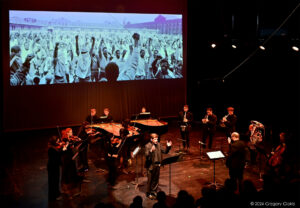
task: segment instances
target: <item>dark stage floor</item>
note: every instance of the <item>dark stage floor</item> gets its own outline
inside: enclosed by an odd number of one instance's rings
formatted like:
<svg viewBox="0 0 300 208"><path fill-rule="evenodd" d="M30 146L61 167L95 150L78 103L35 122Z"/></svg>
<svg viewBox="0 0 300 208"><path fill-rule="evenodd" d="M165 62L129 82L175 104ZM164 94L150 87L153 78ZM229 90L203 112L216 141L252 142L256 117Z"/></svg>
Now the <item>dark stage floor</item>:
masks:
<svg viewBox="0 0 300 208"><path fill-rule="evenodd" d="M80 195L71 199L64 195L62 200L53 202L48 204L47 187L48 187L46 166L47 162L47 143L49 136L58 134L56 129L49 129L5 134L6 144L2 146L1 159L3 166L1 176L2 181L1 190L1 200L5 203L5 207L93 207L100 202L111 203L116 207L128 207L134 197L137 195L143 196L143 203L144 207L151 207L156 202L145 197L146 183L147 178L143 176L138 178L139 185L137 189L133 183L135 180L135 173L124 174L120 171L115 191L109 188L106 181L107 173L107 167L104 160L99 155L96 144L88 150L90 168L84 177L91 182L86 183L82 183L82 190ZM191 134L191 146L190 153L184 155L181 161L172 165L171 169L172 173L171 182L171 192L167 200L169 204L174 203L177 194L179 190L186 190L197 200L201 195L201 191L202 187L213 181L213 162L209 161L207 157L201 158L200 155L199 141L201 133L200 127L195 127ZM165 145L167 139L173 140L173 147L168 155L164 155L165 158L176 154L180 146L180 133L175 124L170 124L167 133L162 136L161 144ZM225 180L229 177L228 170L225 165L225 160L217 160L215 164L215 174L216 182L223 184ZM251 179L254 183L257 189L261 189L262 183L259 179L258 168L257 166L245 169L244 179ZM169 166L161 168L159 188L169 194ZM217 132L215 140L213 144L213 149L221 149L221 143L216 140L222 141L222 148L224 152L228 152L228 147L225 135L221 132ZM141 174L142 167L141 162L142 154L138 155L138 173ZM136 167L136 161L134 158L130 170L135 171ZM74 128L75 134L78 127ZM207 155L203 152L203 156Z"/></svg>

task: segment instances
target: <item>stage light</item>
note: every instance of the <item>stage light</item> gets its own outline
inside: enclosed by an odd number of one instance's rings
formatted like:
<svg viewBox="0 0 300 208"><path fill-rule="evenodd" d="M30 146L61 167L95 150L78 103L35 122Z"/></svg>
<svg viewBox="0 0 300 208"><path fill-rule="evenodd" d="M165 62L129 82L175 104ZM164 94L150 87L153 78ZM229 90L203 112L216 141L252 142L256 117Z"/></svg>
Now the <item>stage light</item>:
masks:
<svg viewBox="0 0 300 208"><path fill-rule="evenodd" d="M296 46L292 46L292 48L293 50L298 52L299 50L300 49Z"/></svg>
<svg viewBox="0 0 300 208"><path fill-rule="evenodd" d="M232 48L236 49L238 47L234 44L232 44Z"/></svg>
<svg viewBox="0 0 300 208"><path fill-rule="evenodd" d="M215 48L216 46L215 42L214 44L213 42L211 45L211 48Z"/></svg>
<svg viewBox="0 0 300 208"><path fill-rule="evenodd" d="M265 50L265 47L261 45L258 47L262 50Z"/></svg>

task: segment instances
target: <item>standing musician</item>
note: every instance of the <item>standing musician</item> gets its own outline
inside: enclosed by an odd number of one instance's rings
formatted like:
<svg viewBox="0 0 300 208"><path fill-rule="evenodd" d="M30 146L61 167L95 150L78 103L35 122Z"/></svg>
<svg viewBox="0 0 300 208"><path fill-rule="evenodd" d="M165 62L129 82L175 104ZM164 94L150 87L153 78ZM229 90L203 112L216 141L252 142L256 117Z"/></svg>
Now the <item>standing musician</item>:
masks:
<svg viewBox="0 0 300 208"><path fill-rule="evenodd" d="M187 152L190 146L189 141L189 134L191 130L191 126L193 119L193 115L189 110L189 106L184 104L183 111L179 112L179 117L180 131L182 139L184 149L186 148Z"/></svg>
<svg viewBox="0 0 300 208"><path fill-rule="evenodd" d="M207 108L206 110L206 114L204 118L202 120L203 125L204 123L202 137L202 142L205 143L203 146L205 149L207 143L204 141L208 138L206 137L209 137L209 149L213 148L212 147L213 138L216 130L216 127L217 117L213 112L212 108Z"/></svg>
<svg viewBox="0 0 300 208"><path fill-rule="evenodd" d="M113 118L110 114L110 112L109 108L104 108L103 113L100 118L100 122L104 123L108 123L113 122Z"/></svg>
<svg viewBox="0 0 300 208"><path fill-rule="evenodd" d="M117 164L119 148L121 144L121 142L120 138L114 137L115 136L111 133L108 133L110 134L106 135L108 139L107 156L107 165L109 170L108 177L108 182L111 186L115 186L116 178L117 180Z"/></svg>
<svg viewBox="0 0 300 208"><path fill-rule="evenodd" d="M258 157L259 161L259 163L262 156L263 155L259 153L262 152L264 148L262 145L263 138L264 132L264 125L261 123L257 121L252 120L250 126L249 124L249 129L247 133L246 133L249 137L248 147L250 151L251 164L253 165L256 164L257 160Z"/></svg>
<svg viewBox="0 0 300 208"><path fill-rule="evenodd" d="M158 136L155 132L150 135L151 136L151 140L146 144L145 149L146 162L145 164L147 171L147 175L148 179L147 184L147 191L146 196L151 199L155 199L157 194L156 194L158 186L159 180L161 161L162 163L162 153L167 154L170 150L172 145L172 141L167 141L167 146L165 150L163 149L158 141Z"/></svg>
<svg viewBox="0 0 300 208"><path fill-rule="evenodd" d="M48 146L48 161L47 165L48 177L48 197L49 201L61 199L59 187L60 172L61 158L60 151L60 147L58 143L59 139L55 136L53 136L49 139Z"/></svg>
<svg viewBox="0 0 300 208"><path fill-rule="evenodd" d="M228 114L222 118L221 122L221 126L225 127L226 135L226 137L230 137L232 133L236 131L236 127L237 117L234 113L234 108L232 107L228 107L227 110Z"/></svg>
<svg viewBox="0 0 300 208"><path fill-rule="evenodd" d="M71 128L68 128L62 131L62 139L61 143L62 149L62 158L61 156L62 164L62 175L61 179L62 187L68 195L69 194L72 198L72 193L77 190L80 186L78 186L82 178L78 176L77 173L75 161L72 159L74 155L74 151L76 150L76 146L75 146L80 140L80 138L73 136L73 132Z"/></svg>
<svg viewBox="0 0 300 208"><path fill-rule="evenodd" d="M131 147L133 143L132 140L126 139L131 135L129 129L130 131L130 125L129 127L130 121L129 119L125 119L122 123L122 127L120 130L120 138L122 142L122 148L120 151L121 156L120 157L120 163L119 168L122 168L123 173L128 174L128 169L127 171L128 165L128 161L131 157Z"/></svg>
<svg viewBox="0 0 300 208"><path fill-rule="evenodd" d="M99 118L96 114L96 110L95 108L91 108L90 111L90 115L87 116L85 121L89 123L90 124L100 123L99 122Z"/></svg>

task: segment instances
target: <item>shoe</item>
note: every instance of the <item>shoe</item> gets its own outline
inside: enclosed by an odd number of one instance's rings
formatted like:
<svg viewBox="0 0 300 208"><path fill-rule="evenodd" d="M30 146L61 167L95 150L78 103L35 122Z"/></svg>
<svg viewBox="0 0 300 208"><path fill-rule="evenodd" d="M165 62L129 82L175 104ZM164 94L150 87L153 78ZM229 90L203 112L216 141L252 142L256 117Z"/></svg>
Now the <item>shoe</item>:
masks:
<svg viewBox="0 0 300 208"><path fill-rule="evenodd" d="M157 197L157 193L156 192L152 192L151 195L154 195L152 196Z"/></svg>
<svg viewBox="0 0 300 208"><path fill-rule="evenodd" d="M152 194L150 194L146 197L152 200L155 200L157 198Z"/></svg>

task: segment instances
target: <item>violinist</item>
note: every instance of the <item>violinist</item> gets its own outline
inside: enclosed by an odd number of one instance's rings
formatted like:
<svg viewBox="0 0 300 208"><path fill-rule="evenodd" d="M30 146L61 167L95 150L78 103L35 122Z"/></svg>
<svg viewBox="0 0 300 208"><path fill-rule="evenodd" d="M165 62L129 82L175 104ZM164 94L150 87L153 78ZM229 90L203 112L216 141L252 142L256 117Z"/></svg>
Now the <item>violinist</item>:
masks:
<svg viewBox="0 0 300 208"><path fill-rule="evenodd" d="M79 134L78 134L82 142L80 145L76 145L78 146L78 168L79 172L87 172L89 168L88 161L87 151L88 152L89 139L95 135L95 129L89 128L87 128L88 122L85 121L82 125L79 131Z"/></svg>
<svg viewBox="0 0 300 208"><path fill-rule="evenodd" d="M62 190L71 197L69 198L72 199L72 195L75 195L79 193L79 187L80 189L79 183L81 179L77 174L76 165L74 160L72 159L74 154L74 144L80 139L77 137L73 136L73 132L71 128L68 128L62 131L62 154L61 158L62 166L62 178L61 176Z"/></svg>
<svg viewBox="0 0 300 208"><path fill-rule="evenodd" d="M109 143L107 150L107 165L109 170L108 177L108 183L112 186L114 186L116 181L117 175L117 161L119 148L121 144L121 139L114 136L114 135L110 133L107 135Z"/></svg>
<svg viewBox="0 0 300 208"><path fill-rule="evenodd" d="M48 197L49 201L55 200L59 200L63 197L60 196L59 184L60 172L60 167L61 163L60 159L60 147L58 143L59 139L55 136L53 136L49 139L48 146L48 161L47 165L48 177Z"/></svg>
<svg viewBox="0 0 300 208"><path fill-rule="evenodd" d="M128 161L131 157L131 149L133 142L127 138L130 136L131 136L131 131L132 133L129 123L130 125L130 121L129 119L125 119L122 123L122 127L120 130L120 138L123 143L122 145L122 149L120 151L121 156L120 157L120 163L119 168L121 168L123 173L128 174L128 169L127 171L128 165Z"/></svg>

